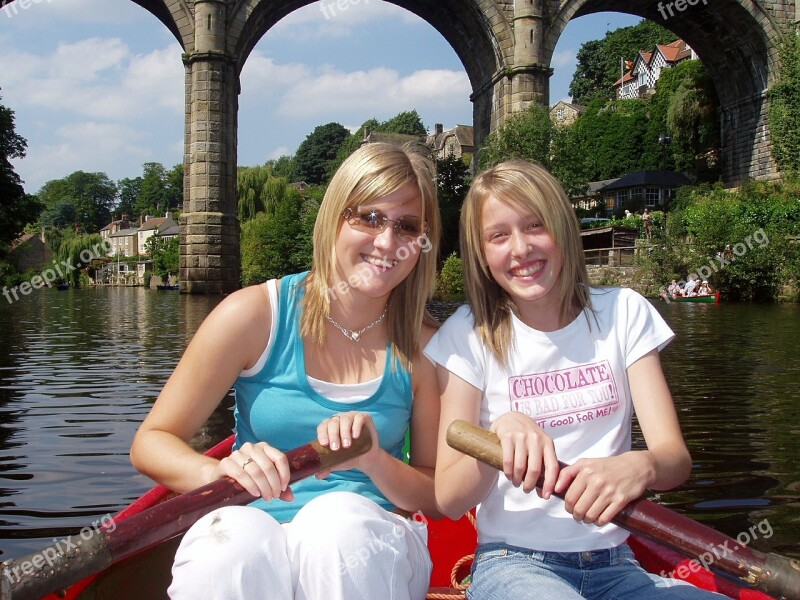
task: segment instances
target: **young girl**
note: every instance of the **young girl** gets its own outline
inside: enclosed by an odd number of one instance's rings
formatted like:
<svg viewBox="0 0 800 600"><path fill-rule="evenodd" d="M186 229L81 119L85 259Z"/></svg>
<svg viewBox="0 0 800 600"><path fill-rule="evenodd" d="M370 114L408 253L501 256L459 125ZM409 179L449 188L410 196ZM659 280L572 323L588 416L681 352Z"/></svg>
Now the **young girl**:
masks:
<svg viewBox="0 0 800 600"><path fill-rule="evenodd" d="M433 486L439 403L434 367L419 351L435 331L424 307L433 289L440 226L432 164L417 154L386 144L368 144L346 159L330 183L316 219L312 270L241 290L224 299L200 327L135 438L130 455L136 468L173 490L185 492L227 475L260 499L247 507L227 507L203 517L187 532L175 557L171 599L311 599L373 598L420 599L426 596L431 568L425 524L407 516L417 510L437 516ZM288 486L289 468L284 452L314 438L333 449L348 445L367 428L372 435L372 450L332 472ZM219 461L196 452L187 443L233 386L235 391L236 443L230 456ZM404 464L401 453L407 428L412 431L411 464Z"/></svg>
<svg viewBox="0 0 800 600"><path fill-rule="evenodd" d="M650 489L665 490L684 482L691 464L657 354L673 337L672 332L647 300L631 290L590 288L576 216L560 184L543 168L526 162L510 160L477 176L461 210L461 246L469 304L449 318L424 350L435 361L443 400L435 484L437 502L444 513L455 519L476 505L479 540L468 597L476 600L543 597L550 599L597 598L690 598L719 597L690 586L649 575L639 567L625 542L628 532L608 523L624 505ZM447 426L457 418L491 429L501 440L505 475L448 447L444 439ZM648 450L631 452L631 419L635 408ZM541 493L532 493L540 472L545 476ZM565 501L550 497L555 492L565 494ZM558 459L572 465L559 471Z"/></svg>

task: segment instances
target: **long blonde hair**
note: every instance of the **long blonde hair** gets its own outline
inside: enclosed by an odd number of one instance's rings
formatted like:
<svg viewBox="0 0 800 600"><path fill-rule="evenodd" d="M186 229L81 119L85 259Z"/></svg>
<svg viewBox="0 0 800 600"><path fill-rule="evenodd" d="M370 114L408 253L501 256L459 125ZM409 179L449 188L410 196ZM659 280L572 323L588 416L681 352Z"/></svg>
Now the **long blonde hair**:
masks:
<svg viewBox="0 0 800 600"><path fill-rule="evenodd" d="M386 196L412 183L419 190L423 218L427 228L425 248L411 273L390 293L386 321L389 340L401 363L408 368L419 349L419 340L423 322L435 325L435 320L426 312L426 303L431 297L435 287L436 269L441 228L433 161L409 146L398 146L386 143L364 144L344 161L331 180L319 209L313 233L313 265L306 281L301 320L301 333L320 345L324 344L326 334L325 317L330 314L330 289L337 264L336 241L344 220L342 216L345 209L367 204L376 199Z"/></svg>
<svg viewBox="0 0 800 600"><path fill-rule="evenodd" d="M492 276L485 257L481 227L483 205L490 196L517 208L532 212L540 218L543 225L553 238L563 260L557 291L562 326L577 313L587 307L591 308L588 278L576 214L559 182L542 166L521 160L512 160L497 165L476 176L462 207L460 229L460 245L463 255L464 278L468 299L480 336L503 365L507 362L512 341L511 332L511 316L514 302Z"/></svg>

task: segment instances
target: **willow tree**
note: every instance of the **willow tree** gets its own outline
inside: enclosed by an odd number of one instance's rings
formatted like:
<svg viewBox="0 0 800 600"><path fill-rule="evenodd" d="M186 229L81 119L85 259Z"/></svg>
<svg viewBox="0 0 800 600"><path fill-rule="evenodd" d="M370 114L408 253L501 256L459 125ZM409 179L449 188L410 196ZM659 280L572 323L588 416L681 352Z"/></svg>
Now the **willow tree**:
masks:
<svg viewBox="0 0 800 600"><path fill-rule="evenodd" d="M79 287L81 273L87 266L91 266L93 260L101 259L107 257L106 247L102 238L99 234L89 234L72 237L63 241L59 248L57 255L59 263L67 281L74 287Z"/></svg>

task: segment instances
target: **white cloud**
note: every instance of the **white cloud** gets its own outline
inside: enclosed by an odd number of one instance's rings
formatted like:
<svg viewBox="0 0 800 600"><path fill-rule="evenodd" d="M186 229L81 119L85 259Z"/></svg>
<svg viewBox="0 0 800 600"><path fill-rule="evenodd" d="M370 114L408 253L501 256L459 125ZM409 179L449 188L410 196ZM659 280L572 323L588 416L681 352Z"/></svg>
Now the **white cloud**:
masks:
<svg viewBox="0 0 800 600"><path fill-rule="evenodd" d="M405 25L422 23L421 19L412 13L395 5L377 0L320 0L293 12L282 20L269 33L280 38L304 41L311 39L341 38L356 35L360 28L383 21L401 22Z"/></svg>
<svg viewBox="0 0 800 600"><path fill-rule="evenodd" d="M30 4L25 13L35 13L36 18L40 23L44 21L63 23L68 22L104 24L113 23L129 23L132 18L143 14L143 10L129 0L30 0ZM19 4L20 0L16 0L15 4ZM18 9L18 13L23 12Z"/></svg>
<svg viewBox="0 0 800 600"><path fill-rule="evenodd" d="M298 79L302 80L311 76L311 69L304 65L296 63L279 64L273 59L256 50L249 56L240 76L242 93L241 100L248 103L257 102L273 97L279 94L281 90L294 84Z"/></svg>
<svg viewBox="0 0 800 600"><path fill-rule="evenodd" d="M57 129L52 136L51 143L39 144L29 149L28 155L24 160L24 175L20 173L29 185L25 186L27 192L35 192L44 183L53 178L54 164L62 177L77 170L93 172L106 172L113 180L133 174L120 172L120 165L132 164L140 164L152 159L152 153L146 144L147 136L130 126L117 123L102 123L88 121L71 123Z"/></svg>
<svg viewBox="0 0 800 600"><path fill-rule="evenodd" d="M268 154L267 160L276 160L284 156L291 156L294 152L286 146L282 146L275 148L272 152Z"/></svg>
<svg viewBox="0 0 800 600"><path fill-rule="evenodd" d="M353 115L393 115L401 111L414 108L421 112L426 109L446 107L453 102L453 98L467 98L471 91L466 73L447 70L419 70L403 78L396 70L381 67L365 71L344 72L325 66L318 75L294 82L281 99L277 108L277 113L286 116L301 118L334 114L339 115L338 120L344 120Z"/></svg>
<svg viewBox="0 0 800 600"><path fill-rule="evenodd" d="M577 65L577 54L575 50L570 48L562 50L557 50L554 54L551 61L551 66L556 69Z"/></svg>
<svg viewBox="0 0 800 600"><path fill-rule="evenodd" d="M76 115L85 118L126 121L165 109L176 115L183 112L183 68L178 44L142 55L134 55L123 41L116 39L91 38L73 43L61 43L51 54L37 55L11 50L5 53L7 61L4 71L4 81L13 92L14 105L22 107L35 107L58 113Z"/></svg>

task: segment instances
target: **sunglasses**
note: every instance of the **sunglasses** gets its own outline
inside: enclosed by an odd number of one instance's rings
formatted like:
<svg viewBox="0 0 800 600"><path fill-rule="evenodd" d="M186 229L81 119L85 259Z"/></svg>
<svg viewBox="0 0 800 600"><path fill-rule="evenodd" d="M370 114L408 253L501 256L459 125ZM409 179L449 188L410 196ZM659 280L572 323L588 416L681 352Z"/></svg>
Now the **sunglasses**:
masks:
<svg viewBox="0 0 800 600"><path fill-rule="evenodd" d="M396 220L390 218L380 211L375 209L357 207L355 208L347 208L342 215L346 222L356 231L377 235L384 231L389 223L392 223L392 228L395 235L404 240L411 241L427 233L428 228L424 226L417 217L403 217Z"/></svg>

